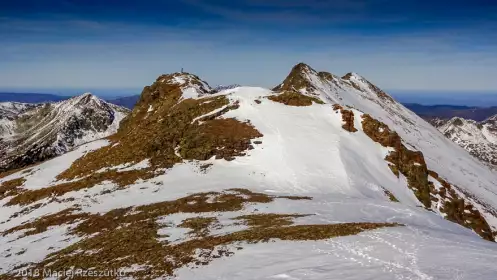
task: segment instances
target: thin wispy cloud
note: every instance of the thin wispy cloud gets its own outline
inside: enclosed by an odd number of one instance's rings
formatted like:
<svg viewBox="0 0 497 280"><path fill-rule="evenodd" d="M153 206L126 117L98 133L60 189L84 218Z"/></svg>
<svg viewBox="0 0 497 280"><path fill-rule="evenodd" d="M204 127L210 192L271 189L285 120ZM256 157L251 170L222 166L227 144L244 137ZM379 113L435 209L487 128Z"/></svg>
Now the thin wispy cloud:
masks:
<svg viewBox="0 0 497 280"><path fill-rule="evenodd" d="M340 75L350 71L359 72L386 89L497 90L497 80L493 77L497 70L496 52L497 48L497 3L483 0L468 1L422 1L358 0L352 1L286 0L255 0L229 1L180 0L176 2L157 0L142 3L128 0L118 1L42 1L28 0L23 3L0 3L0 62L0 87L141 87L151 82L161 73L177 71L183 67L200 75L212 83L235 83L265 86L273 86L283 78L294 63L304 61L322 70L327 70Z"/></svg>

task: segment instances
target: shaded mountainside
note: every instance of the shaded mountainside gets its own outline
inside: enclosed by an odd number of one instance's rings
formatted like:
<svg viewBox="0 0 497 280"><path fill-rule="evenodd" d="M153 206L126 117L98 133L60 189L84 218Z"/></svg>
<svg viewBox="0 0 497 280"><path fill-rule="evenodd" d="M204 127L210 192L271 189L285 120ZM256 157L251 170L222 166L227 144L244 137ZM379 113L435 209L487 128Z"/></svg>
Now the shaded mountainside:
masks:
<svg viewBox="0 0 497 280"><path fill-rule="evenodd" d="M448 138L466 150L472 155L484 162L493 166L497 166L497 115L496 115L481 122L477 122L473 120L468 120L463 118L455 117L449 120L435 119L429 121L436 127Z"/></svg>
<svg viewBox="0 0 497 280"><path fill-rule="evenodd" d="M79 145L107 136L116 132L120 121L128 113L127 109L107 103L88 93L61 102L32 105L27 104L14 106L19 110L13 111L4 127L2 135L2 151L0 155L0 170L6 171L30 165L56 156L64 153Z"/></svg>
<svg viewBox="0 0 497 280"><path fill-rule="evenodd" d="M144 88L137 104L122 122L117 132L106 139L87 143L70 152L35 166L0 175L0 231L3 236L0 242L1 279L11 279L17 272L29 269L62 270L72 267L85 269L118 271L112 278L145 279L217 279L222 276L228 279L300 279L312 275L314 279L337 279L346 275L351 279L453 279L462 276L492 280L496 273L497 246L494 242L497 228L497 176L431 126L363 77L353 73L341 77L325 72L319 72L302 63L295 66L285 80L273 90L251 87L240 87L217 91L192 73L177 73L159 76L153 84Z"/></svg>
<svg viewBox="0 0 497 280"><path fill-rule="evenodd" d="M486 120L488 118L497 114L497 107L490 107L486 108L480 107L456 106L452 105L423 105L411 103L404 103L403 105L425 119L429 120L432 119L445 119L447 120L456 117L472 120L479 122Z"/></svg>

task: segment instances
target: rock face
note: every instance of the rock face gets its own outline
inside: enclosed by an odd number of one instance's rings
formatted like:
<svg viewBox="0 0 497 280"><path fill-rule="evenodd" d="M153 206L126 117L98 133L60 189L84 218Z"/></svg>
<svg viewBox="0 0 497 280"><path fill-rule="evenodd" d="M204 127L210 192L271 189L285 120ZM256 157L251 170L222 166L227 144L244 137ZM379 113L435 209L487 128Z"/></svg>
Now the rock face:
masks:
<svg viewBox="0 0 497 280"><path fill-rule="evenodd" d="M469 120L459 117L455 117L449 120L437 119L431 119L430 123L434 125L442 133L448 138L466 150L475 157L494 168L497 168L497 115L496 115L481 122L477 122L473 120Z"/></svg>
<svg viewBox="0 0 497 280"><path fill-rule="evenodd" d="M217 92L197 76L187 73L162 74L153 84L145 87L134 110L125 117L116 133L104 139L82 145L69 152L35 166L0 174L0 279L11 279L20 272L40 269L59 271L72 268L120 273L115 278L144 279L176 278L181 279L259 279L290 278L339 279L345 275L352 279L454 279L462 275L480 279L493 279L497 273L497 246L494 242L497 228L497 175L420 118L399 104L386 93L359 75L351 73L341 77L325 72L319 72L302 63L295 66L285 80L273 90L251 87L238 87ZM107 122L99 121L91 126L99 127Z"/></svg>
<svg viewBox="0 0 497 280"><path fill-rule="evenodd" d="M14 104L8 108L14 108L7 117L9 122L2 134L2 153L0 159L0 170L5 171L22 167L49 159L66 152L81 144L111 135L116 132L120 122L128 113L127 109L110 104L89 93L60 102L35 105L23 104L25 105Z"/></svg>

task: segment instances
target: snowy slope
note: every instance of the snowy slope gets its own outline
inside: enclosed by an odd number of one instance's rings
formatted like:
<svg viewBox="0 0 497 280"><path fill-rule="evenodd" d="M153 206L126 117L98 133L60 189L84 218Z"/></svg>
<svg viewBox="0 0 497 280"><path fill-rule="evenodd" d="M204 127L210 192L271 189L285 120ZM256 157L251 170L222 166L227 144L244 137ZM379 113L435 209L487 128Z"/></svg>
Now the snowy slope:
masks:
<svg viewBox="0 0 497 280"><path fill-rule="evenodd" d="M81 144L108 136L116 132L120 121L129 113L127 109L108 103L89 93L84 94L61 102L36 105L9 103L2 107L12 115L9 121L4 123L5 131L3 135L5 154L0 157L0 170L6 170L20 167L62 154Z"/></svg>
<svg viewBox="0 0 497 280"><path fill-rule="evenodd" d="M495 175L433 128L410 112L355 75L328 83L309 73L313 88L299 89L302 93L318 97L331 103L352 104L354 133L344 129L344 112L327 103L293 107L273 100L280 94L264 88L241 87L210 94L208 88L194 77L183 74L161 76L153 86L145 90L139 103L113 140L100 140L83 145L73 151L29 169L0 178L0 186L19 185L1 195L0 228L4 235L0 242L0 268L5 272L15 273L38 265L54 269L104 267L121 271L130 279L145 279L148 272L159 278L192 279L493 279L497 272L497 245L482 239L472 230L445 219L441 208L425 209L403 174L396 176L385 159L394 149L375 142L364 129L364 112L380 119L399 132L406 145L423 152L429 168L477 198L470 202L480 210L495 231L497 222L488 210L497 207ZM280 215L307 215L293 218L294 227L337 225L344 223L397 223L401 225L376 229L348 236L332 238L299 236L286 240L274 239L251 243L244 234L254 226L249 223L240 223L240 216L261 214ZM244 149L233 158L191 159L184 148L192 143L200 146L211 138L188 140L188 127L193 127L196 136L213 131L215 150L226 151L235 135L221 139L226 130L242 133L248 130L247 123L263 135L250 138L250 145L235 144L234 149ZM61 176L66 169L87 170L78 162L96 153L100 162L119 157L137 155L127 164L96 166L97 171L72 178ZM143 150L142 143L130 142L135 134L148 133L147 128L165 127L170 121L175 126L157 132L154 139L142 138L143 142L151 141L152 149ZM186 126L182 139L174 139L174 155L157 150L177 126ZM183 223L190 218L216 219L204 232L192 232ZM255 232L277 233L291 226L276 220L269 224L259 225ZM213 250L207 245L231 235L241 234L242 240L219 245ZM122 178L116 177L115 170L120 173L136 171L140 176L121 185ZM189 241L195 247L195 255L177 255ZM160 160L174 156L174 163L169 168ZM173 274L166 270L159 274L159 263L173 268ZM198 108L220 102L205 113ZM214 125L219 123L233 125L218 131ZM231 207L229 203L245 200L242 207ZM442 188L431 174L435 189ZM195 244L212 237L208 244ZM260 193L259 198L250 200L254 193ZM119 150L130 145L134 150ZM189 118L187 113L200 110ZM180 96L173 96L179 88ZM227 120L238 121L237 126ZM186 264L175 268L178 262ZM185 122L172 122L184 118Z"/></svg>
<svg viewBox="0 0 497 280"><path fill-rule="evenodd" d="M491 166L497 165L497 120L496 122L497 117L494 116L482 122L478 122L471 120L467 120L463 118L455 117L449 120L433 120L432 124L436 127L448 138L466 150L472 155Z"/></svg>

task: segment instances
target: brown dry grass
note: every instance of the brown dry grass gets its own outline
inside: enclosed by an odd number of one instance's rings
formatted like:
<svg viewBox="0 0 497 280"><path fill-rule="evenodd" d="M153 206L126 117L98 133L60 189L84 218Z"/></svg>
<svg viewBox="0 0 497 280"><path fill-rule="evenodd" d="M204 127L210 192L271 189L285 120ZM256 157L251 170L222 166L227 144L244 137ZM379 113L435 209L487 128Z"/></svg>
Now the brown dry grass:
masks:
<svg viewBox="0 0 497 280"><path fill-rule="evenodd" d="M269 100L291 106L311 106L313 103L324 104L324 102L314 97L310 97L294 91L284 91L284 92L280 94L267 97Z"/></svg>
<svg viewBox="0 0 497 280"><path fill-rule="evenodd" d="M251 139L264 136L248 123L243 123L235 119L215 119L188 131L183 136L179 152L183 158L187 159L206 160L214 156L218 159L232 160L236 156L240 156L244 155L244 151L252 148Z"/></svg>
<svg viewBox="0 0 497 280"><path fill-rule="evenodd" d="M16 179L11 180L7 181L4 181L0 186L0 199L2 199L6 197L16 195L24 190L18 188L23 185L26 180L23 178L18 178Z"/></svg>
<svg viewBox="0 0 497 280"><path fill-rule="evenodd" d="M263 228L271 227L275 227L288 226L293 224L292 219L302 217L308 216L310 215L292 214L253 214L251 215L247 215L236 217L235 220L243 220L245 224L251 227L265 227Z"/></svg>
<svg viewBox="0 0 497 280"><path fill-rule="evenodd" d="M383 223L359 223L324 225L293 225L293 218L305 216L294 214L266 214L241 216L235 219L244 221L250 228L229 234L214 236L209 235L211 226L217 223L217 218L198 217L184 220L180 227L191 228L194 238L178 244L170 244L165 241L159 241L158 231L162 226L157 223L157 218L176 213L200 213L234 211L242 210L245 203L266 203L283 198L254 192L244 189L233 189L222 193L214 192L193 194L179 199L131 208L116 209L104 214L72 213L78 209L70 209L42 218L30 223L8 230L4 235L20 230L28 229L27 235L46 231L48 227L63 224L72 224L79 221L72 229L72 234L82 236L83 240L50 255L39 264L20 264L18 268L28 267L61 270L72 266L85 269L103 270L124 268L135 264L148 266L145 270L128 273L136 279L150 279L163 276L172 276L175 269L190 264L207 264L211 259L223 255L228 256L234 253L222 246L233 244L264 242L272 239L291 240L318 240L347 235L356 234L362 231L398 225ZM7 279L13 275L0 275L0 279ZM198 250L202 250L203 254L197 255Z"/></svg>
<svg viewBox="0 0 497 280"><path fill-rule="evenodd" d="M179 225L177 226L185 228L190 228L192 231L188 233L197 237L204 237L208 235L209 233L209 227L218 222L217 218L213 217L197 217L193 218L190 218L185 220Z"/></svg>

